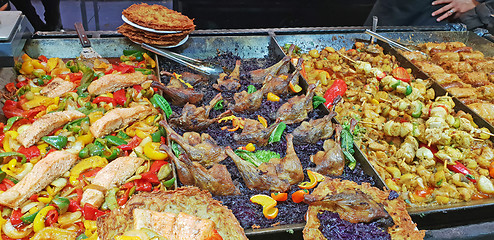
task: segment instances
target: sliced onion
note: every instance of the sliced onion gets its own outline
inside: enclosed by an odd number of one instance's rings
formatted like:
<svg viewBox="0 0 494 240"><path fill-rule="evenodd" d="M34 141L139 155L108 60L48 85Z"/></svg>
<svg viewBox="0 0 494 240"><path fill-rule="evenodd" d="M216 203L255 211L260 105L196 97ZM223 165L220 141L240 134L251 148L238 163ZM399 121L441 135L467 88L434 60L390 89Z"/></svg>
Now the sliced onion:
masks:
<svg viewBox="0 0 494 240"><path fill-rule="evenodd" d="M74 223L78 221L81 221L82 213L81 211L78 211L74 212L67 212L59 216L58 221L58 222L61 226L67 226ZM65 228L67 227L63 227Z"/></svg>
<svg viewBox="0 0 494 240"><path fill-rule="evenodd" d="M149 238L145 232L140 230L131 230L126 232L121 236L134 236L138 237L142 240L149 240Z"/></svg>
<svg viewBox="0 0 494 240"><path fill-rule="evenodd" d="M39 209L40 205L43 205L43 203L40 204L40 202L30 202L26 204L27 205L22 206L21 211L22 213L26 213L27 212L34 207L38 206Z"/></svg>
<svg viewBox="0 0 494 240"><path fill-rule="evenodd" d="M22 178L28 174L26 173L28 173L32 170L34 165L31 163L29 162L24 164L24 168L22 172L21 172L15 176L14 177L18 180L22 180Z"/></svg>
<svg viewBox="0 0 494 240"><path fill-rule="evenodd" d="M21 230L16 229L11 223L9 219L2 227L3 232L9 237L15 239L24 238L28 236L32 231L32 225L29 225L24 228Z"/></svg>

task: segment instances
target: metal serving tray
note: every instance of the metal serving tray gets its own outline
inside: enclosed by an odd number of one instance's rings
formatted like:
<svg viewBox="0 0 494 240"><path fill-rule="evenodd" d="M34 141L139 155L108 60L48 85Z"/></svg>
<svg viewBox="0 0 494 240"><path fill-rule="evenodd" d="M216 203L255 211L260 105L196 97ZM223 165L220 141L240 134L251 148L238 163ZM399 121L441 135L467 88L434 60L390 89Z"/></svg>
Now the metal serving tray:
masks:
<svg viewBox="0 0 494 240"><path fill-rule="evenodd" d="M487 221L493 217L487 212L494 210L494 199L491 198L447 205L439 206L415 207L408 210L413 219L418 225L419 229L433 229L442 228L448 226L456 226L468 224L474 222ZM304 53L312 49L322 49L325 47L330 46L337 50L343 47L348 49L352 47L356 41L370 41L370 36L363 33L346 33L341 34L277 34L275 37L281 45L293 43L300 47ZM416 44L421 42L434 41L458 41L463 42L467 45L472 47L476 50L483 51L486 56L491 56L494 50L492 43L470 32L409 32L403 33L389 32L391 33L381 33L388 38L406 40ZM383 42L378 42L384 49L385 53L395 55L402 66L412 69L412 73L415 77L426 79L428 76L391 47ZM469 108L455 98L455 111L463 110L463 111L471 114L476 124L482 127L487 127L491 132L494 128L490 124ZM435 83L431 86L436 92L436 96L441 96L446 94L446 90L439 85Z"/></svg>

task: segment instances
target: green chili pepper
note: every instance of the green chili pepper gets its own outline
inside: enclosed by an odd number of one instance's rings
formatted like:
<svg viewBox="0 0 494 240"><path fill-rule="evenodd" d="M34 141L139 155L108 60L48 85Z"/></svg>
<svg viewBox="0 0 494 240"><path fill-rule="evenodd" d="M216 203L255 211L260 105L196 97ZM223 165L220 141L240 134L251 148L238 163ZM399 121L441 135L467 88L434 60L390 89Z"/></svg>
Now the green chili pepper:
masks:
<svg viewBox="0 0 494 240"><path fill-rule="evenodd" d="M56 197L51 201L58 207L58 211L60 215L66 212L69 206L70 202L68 198L62 197Z"/></svg>
<svg viewBox="0 0 494 240"><path fill-rule="evenodd" d="M112 210L119 207L116 197L116 192L120 189L118 188L113 188L107 192L105 199L107 205L110 210Z"/></svg>
<svg viewBox="0 0 494 240"><path fill-rule="evenodd" d="M36 216L39 212L39 211L36 212L31 214L27 214L23 215L20 219L26 224L30 224L33 223Z"/></svg>
<svg viewBox="0 0 494 240"><path fill-rule="evenodd" d="M401 80L398 80L390 86L394 89L395 89L401 84Z"/></svg>
<svg viewBox="0 0 494 240"><path fill-rule="evenodd" d="M126 140L131 138L123 131L119 131L116 136L120 138Z"/></svg>
<svg viewBox="0 0 494 240"><path fill-rule="evenodd" d="M340 134L340 139L341 147L347 161L349 162L348 167L353 170L354 169L356 165L356 161L353 155L355 153L353 143L353 136L350 130L350 126L348 124L344 124L342 130Z"/></svg>
<svg viewBox="0 0 494 240"><path fill-rule="evenodd" d="M136 61L140 61L139 62L144 60L143 53L139 51L138 51L135 53L131 54L131 56L134 56Z"/></svg>
<svg viewBox="0 0 494 240"><path fill-rule="evenodd" d="M138 71L144 74L145 75L150 75L154 73L154 71L150 69L139 68L135 68L135 71Z"/></svg>
<svg viewBox="0 0 494 240"><path fill-rule="evenodd" d="M280 141L283 133L286 127L286 124L284 122L280 122L278 125L271 134L269 138L269 139L268 143L272 143Z"/></svg>
<svg viewBox="0 0 494 240"><path fill-rule="evenodd" d="M16 152L2 152L4 153L0 153L0 158L9 157L21 157L22 159L22 161L20 162L25 163L27 161L26 156L24 154Z"/></svg>
<svg viewBox="0 0 494 240"><path fill-rule="evenodd" d="M86 239L88 238L86 234L85 236L85 233L80 234L79 236L77 236L75 240L79 240Z"/></svg>
<svg viewBox="0 0 494 240"><path fill-rule="evenodd" d="M169 104L164 98L164 97L158 94L154 94L152 98L150 100L153 105L157 106L163 110L167 118L169 118L172 114L173 112L170 105Z"/></svg>
<svg viewBox="0 0 494 240"><path fill-rule="evenodd" d="M60 150L63 148L67 145L68 139L66 136L45 136L41 139L53 147L59 150Z"/></svg>
<svg viewBox="0 0 494 240"><path fill-rule="evenodd" d="M161 183L164 185L164 186L168 188L174 185L175 181L175 177L172 178Z"/></svg>
<svg viewBox="0 0 494 240"><path fill-rule="evenodd" d="M213 109L216 110L222 110L224 107L224 100L222 99L220 100L214 105Z"/></svg>
<svg viewBox="0 0 494 240"><path fill-rule="evenodd" d="M115 147L113 147L107 151L106 151L101 155L105 158L109 160L113 160L117 158L120 154L120 149ZM109 153L110 155L106 154Z"/></svg>
<svg viewBox="0 0 494 240"><path fill-rule="evenodd" d="M257 91L258 90L254 87L256 86L250 85L247 87L247 93L251 94Z"/></svg>
<svg viewBox="0 0 494 240"><path fill-rule="evenodd" d="M160 142L161 140L161 136L162 136L160 131L157 131L151 134L151 138L153 142Z"/></svg>
<svg viewBox="0 0 494 240"><path fill-rule="evenodd" d="M16 95L20 97L21 96L25 94L26 92L30 91L30 85L26 85L22 86L19 90L18 89Z"/></svg>
<svg viewBox="0 0 494 240"><path fill-rule="evenodd" d="M77 87L77 94L79 94L79 95L86 91L88 86L90 85L94 77L94 71L91 69L90 69L86 71L83 71L83 75L81 79L81 82L79 87Z"/></svg>
<svg viewBox="0 0 494 240"><path fill-rule="evenodd" d="M411 94L413 90L411 86L409 84L406 88L405 95L407 96Z"/></svg>
<svg viewBox="0 0 494 240"><path fill-rule="evenodd" d="M4 172L0 170L0 182L1 182L6 178L7 174Z"/></svg>
<svg viewBox="0 0 494 240"><path fill-rule="evenodd" d="M318 107L321 103L322 104L326 102L326 99L323 97L316 95L314 95L313 100L313 107L314 109Z"/></svg>
<svg viewBox="0 0 494 240"><path fill-rule="evenodd" d="M138 50L129 50L125 49L127 50L123 50L123 55L128 56L136 53L140 51Z"/></svg>
<svg viewBox="0 0 494 240"><path fill-rule="evenodd" d="M88 158L90 156L89 153L89 145L93 143L91 143L89 144L79 152L79 158L83 158L81 159Z"/></svg>
<svg viewBox="0 0 494 240"><path fill-rule="evenodd" d="M84 73L92 71L92 69L86 65L85 64L83 61L76 61L77 66L79 71L82 71Z"/></svg>
<svg viewBox="0 0 494 240"><path fill-rule="evenodd" d="M116 136L109 135L105 137L105 141L106 139L108 143L109 144L113 145L118 146L122 145L127 144L127 141L124 140Z"/></svg>
<svg viewBox="0 0 494 240"><path fill-rule="evenodd" d="M136 186L135 185L130 189L129 194L129 199L130 197L131 196L135 193L136 189Z"/></svg>
<svg viewBox="0 0 494 240"><path fill-rule="evenodd" d="M78 72L79 70L78 64L76 64L73 60L69 60L66 64L66 66L69 70L70 69L71 72L74 73Z"/></svg>
<svg viewBox="0 0 494 240"><path fill-rule="evenodd" d="M417 118L421 117L422 113L423 105L423 103L419 101L416 101L412 102L416 104L414 104L415 108L411 115L412 117Z"/></svg>
<svg viewBox="0 0 494 240"><path fill-rule="evenodd" d="M15 122L23 118L24 117L19 116L15 116L13 117L12 117L7 120L7 124L4 126L3 131L6 132L11 129L11 128Z"/></svg>

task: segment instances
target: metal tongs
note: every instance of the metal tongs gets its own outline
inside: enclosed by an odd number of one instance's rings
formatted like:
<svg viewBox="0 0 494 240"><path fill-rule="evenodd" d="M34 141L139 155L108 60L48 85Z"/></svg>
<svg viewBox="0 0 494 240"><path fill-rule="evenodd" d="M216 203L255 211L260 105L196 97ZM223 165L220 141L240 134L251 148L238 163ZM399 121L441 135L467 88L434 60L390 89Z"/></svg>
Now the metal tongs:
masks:
<svg viewBox="0 0 494 240"><path fill-rule="evenodd" d="M187 57L164 49L159 49L144 43L140 43L141 47L154 53L167 58L178 63L188 67L202 73L207 75L210 77L218 77L220 73L224 73L224 69L221 66L211 63L204 62L199 60Z"/></svg>
<svg viewBox="0 0 494 240"><path fill-rule="evenodd" d="M424 55L428 55L420 51L414 50L412 50L398 43L393 40L387 38L370 30L366 29L365 33L371 35L371 36L376 38L387 43L391 46L399 49L404 51L413 52L419 52Z"/></svg>

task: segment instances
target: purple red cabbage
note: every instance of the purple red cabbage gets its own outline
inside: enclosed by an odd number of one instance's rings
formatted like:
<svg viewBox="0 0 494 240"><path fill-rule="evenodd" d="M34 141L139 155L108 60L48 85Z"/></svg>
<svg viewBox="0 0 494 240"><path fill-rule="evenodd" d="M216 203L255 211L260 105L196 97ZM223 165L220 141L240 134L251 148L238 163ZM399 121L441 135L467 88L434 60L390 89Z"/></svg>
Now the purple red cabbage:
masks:
<svg viewBox="0 0 494 240"><path fill-rule="evenodd" d="M376 240L388 240L392 238L385 229L379 227L379 224L375 222L367 223L352 223L347 221L340 218L338 213L328 211L324 211L317 214L320 224L319 230L322 232L323 236L329 240L367 240L371 239Z"/></svg>

